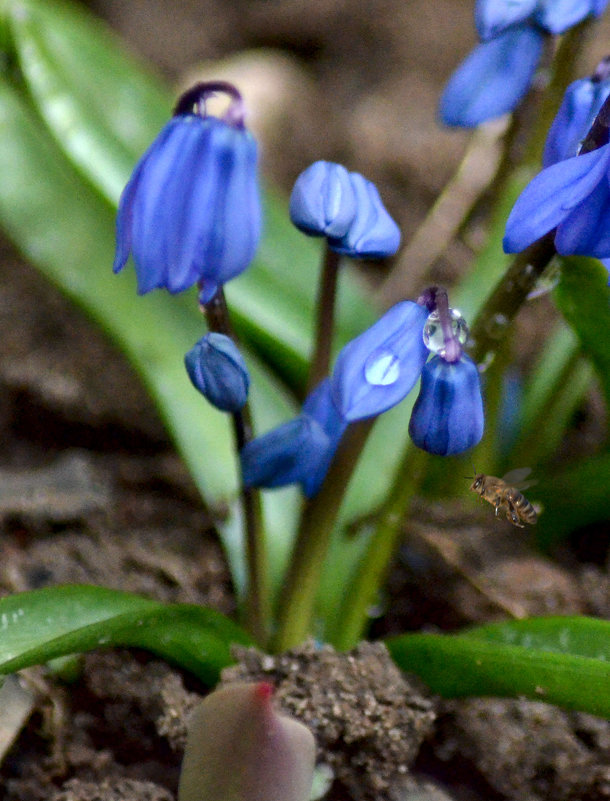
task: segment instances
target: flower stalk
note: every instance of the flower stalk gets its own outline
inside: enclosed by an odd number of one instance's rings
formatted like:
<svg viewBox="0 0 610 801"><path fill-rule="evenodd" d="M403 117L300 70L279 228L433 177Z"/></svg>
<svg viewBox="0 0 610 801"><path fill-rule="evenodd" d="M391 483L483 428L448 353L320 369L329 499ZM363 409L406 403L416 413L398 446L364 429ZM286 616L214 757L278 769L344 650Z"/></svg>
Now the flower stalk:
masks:
<svg viewBox="0 0 610 801"><path fill-rule="evenodd" d="M334 329L335 305L339 268L341 256L329 247L327 239L325 245L317 303L317 313L314 350L308 379L307 392L311 392L319 382L323 380L329 373L332 344L332 333Z"/></svg>

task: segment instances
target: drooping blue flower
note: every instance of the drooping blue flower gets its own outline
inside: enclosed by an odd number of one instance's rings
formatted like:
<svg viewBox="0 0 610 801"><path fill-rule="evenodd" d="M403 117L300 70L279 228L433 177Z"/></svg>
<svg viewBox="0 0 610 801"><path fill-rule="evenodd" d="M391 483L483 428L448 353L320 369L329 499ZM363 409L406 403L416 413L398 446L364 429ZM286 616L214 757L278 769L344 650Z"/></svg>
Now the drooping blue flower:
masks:
<svg viewBox="0 0 610 801"><path fill-rule="evenodd" d="M548 167L532 180L519 197L508 218L503 242L505 253L520 252L556 227L555 247L561 255L581 254L601 258L610 258L610 184L610 143L593 151L558 162Z"/></svg>
<svg viewBox="0 0 610 801"><path fill-rule="evenodd" d="M333 162L317 161L300 174L296 181L291 194L289 208L290 218L295 226L308 235L334 237L342 237L346 234L356 215L356 199L349 172L341 165Z"/></svg>
<svg viewBox="0 0 610 801"><path fill-rule="evenodd" d="M375 185L358 173L350 173L350 181L355 195L356 207L355 217L342 237L329 237L329 247L334 251L353 258L383 258L394 255L398 249L401 237L399 228L385 208Z"/></svg>
<svg viewBox="0 0 610 801"><path fill-rule="evenodd" d="M341 438L347 426L335 407L331 396L329 379L325 379L314 389L305 402L300 416L247 443L241 452L242 477L246 487L274 488L294 483L301 483L305 496L310 498L317 493L327 473Z"/></svg>
<svg viewBox="0 0 610 801"><path fill-rule="evenodd" d="M385 208L375 185L356 172L349 172L341 165L330 162L319 161L314 163L299 176L293 189L290 202L290 214L292 222L307 235L327 236L328 245L333 251L355 258L382 258L395 255L400 243L400 230Z"/></svg>
<svg viewBox="0 0 610 801"><path fill-rule="evenodd" d="M345 346L338 355L331 379L334 402L342 417L350 422L378 415L400 402L414 386L429 354L422 337L423 328L428 315L428 309L412 301L402 301L395 305L372 326Z"/></svg>
<svg viewBox="0 0 610 801"><path fill-rule="evenodd" d="M439 109L441 119L447 126L473 127L514 110L529 89L540 59L545 34L537 27L529 24L510 27L490 41L478 45L453 73L442 94Z"/></svg>
<svg viewBox="0 0 610 801"><path fill-rule="evenodd" d="M236 412L244 406L247 400L250 380L246 364L236 345L230 337L216 332L210 332L200 339L185 356L185 367L194 387L200 391L209 402L221 411Z"/></svg>
<svg viewBox="0 0 610 801"><path fill-rule="evenodd" d="M481 41L488 41L496 37L512 26L527 22L536 24L549 33L557 35L563 33L590 15L599 16L606 7L608 0L477 0L475 8L475 22Z"/></svg>
<svg viewBox="0 0 610 801"><path fill-rule="evenodd" d="M180 111L170 120L138 163L121 197L117 221L117 246L114 264L114 272L122 271L131 251L136 269L139 293L143 294L157 288L164 288L173 293L183 291L198 282L212 286L221 285L246 269L252 260L259 241L261 229L261 212L257 178L257 146L252 136L235 116L226 115L223 119Z"/></svg>
<svg viewBox="0 0 610 801"><path fill-rule="evenodd" d="M458 362L450 363L436 355L426 364L422 371L420 391L413 409L409 425L409 433L416 446L432 454L446 456L462 453L477 444L482 437L484 428L484 415L479 375L476 364L464 354Z"/></svg>
<svg viewBox="0 0 610 801"><path fill-rule="evenodd" d="M600 79L596 75L577 80L568 86L561 105L547 136L543 158L543 167L547 167L558 162L577 155L580 147L603 103L610 94L610 81L608 77ZM609 67L605 61L599 67Z"/></svg>

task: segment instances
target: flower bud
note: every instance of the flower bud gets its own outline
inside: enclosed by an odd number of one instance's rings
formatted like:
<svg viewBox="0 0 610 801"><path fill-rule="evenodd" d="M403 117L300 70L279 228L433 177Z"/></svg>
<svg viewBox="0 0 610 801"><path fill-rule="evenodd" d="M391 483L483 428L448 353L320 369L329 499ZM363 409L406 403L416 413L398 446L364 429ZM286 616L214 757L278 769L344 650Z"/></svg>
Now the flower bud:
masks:
<svg viewBox="0 0 610 801"><path fill-rule="evenodd" d="M409 425L409 433L416 446L430 453L443 456L459 454L477 444L482 437L484 429L484 415L479 375L476 365L468 356L463 354L459 362L449 363L439 356L434 356L423 368L419 394L414 406Z"/></svg>
<svg viewBox="0 0 610 801"><path fill-rule="evenodd" d="M227 336L214 332L210 332L197 342L185 357L185 367L194 387L199 390L210 403L221 411L236 412L244 406L247 400L249 387L249 374L243 358L234 342Z"/></svg>
<svg viewBox="0 0 610 801"><path fill-rule="evenodd" d="M290 200L290 218L294 225L308 235L335 237L341 237L346 234L356 214L356 200L349 173L342 165L324 161L319 161L314 163L298 176L293 189Z"/></svg>
<svg viewBox="0 0 610 801"><path fill-rule="evenodd" d="M391 308L372 326L345 346L338 355L331 380L334 402L341 416L350 422L378 415L400 402L410 392L417 380L429 354L422 337L423 328L428 316L428 309L411 301L402 301Z"/></svg>
<svg viewBox="0 0 610 801"><path fill-rule="evenodd" d="M122 271L131 251L135 265L139 292L143 294L157 288L164 288L173 293L185 290L197 282L217 286L240 274L252 262L261 234L261 213L257 179L257 149L255 141L234 113L227 113L223 119L187 112L179 105L180 111L166 125L137 165L121 197L117 219L117 246L114 264L114 272ZM202 102L214 89L201 88ZM232 95L239 97L237 91L230 87Z"/></svg>

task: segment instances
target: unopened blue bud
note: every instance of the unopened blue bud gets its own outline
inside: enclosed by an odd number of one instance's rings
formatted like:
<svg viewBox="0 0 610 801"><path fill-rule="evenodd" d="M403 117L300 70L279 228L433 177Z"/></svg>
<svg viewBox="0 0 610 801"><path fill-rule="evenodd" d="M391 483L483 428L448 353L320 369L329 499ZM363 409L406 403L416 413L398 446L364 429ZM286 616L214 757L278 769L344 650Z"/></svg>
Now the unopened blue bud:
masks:
<svg viewBox="0 0 610 801"><path fill-rule="evenodd" d="M477 0L475 7L475 23L480 39L485 42L496 37L510 27L525 21L535 12L539 0Z"/></svg>
<svg viewBox="0 0 610 801"><path fill-rule="evenodd" d="M400 402L410 392L417 380L429 354L422 337L423 329L429 310L412 301L402 301L394 306L366 331L346 345L339 353L331 380L333 396L337 408L342 417L349 422L378 415Z"/></svg>
<svg viewBox="0 0 610 801"><path fill-rule="evenodd" d="M336 252L355 258L384 258L395 254L400 244L400 230L385 208L375 185L358 173L350 173L350 178L356 201L356 214L345 235L338 238L329 238L329 247Z"/></svg>
<svg viewBox="0 0 610 801"><path fill-rule="evenodd" d="M537 25L548 33L559 35L580 22L590 15L598 16L606 7L608 0L477 0L475 8L475 22L481 41L488 41L500 35L510 27L526 22Z"/></svg>
<svg viewBox="0 0 610 801"><path fill-rule="evenodd" d="M588 77L574 82L568 86L561 105L548 133L543 156L543 166L547 167L558 162L576 155L594 120L605 100L610 94L610 79L600 80Z"/></svg>
<svg viewBox="0 0 610 801"><path fill-rule="evenodd" d="M346 234L356 214L356 200L349 173L346 168L339 164L323 161L317 161L300 174L295 183L290 200L290 219L296 227L307 234L316 236L341 237Z"/></svg>
<svg viewBox="0 0 610 801"><path fill-rule="evenodd" d="M117 246L114 264L115 273L123 269L131 252L136 270L139 294L163 287L173 293L185 290L198 282L221 285L247 268L254 256L261 234L261 212L257 178L257 149L255 141L242 124L194 113L178 113L164 128L137 165L121 197L117 220Z"/></svg>
<svg viewBox="0 0 610 801"><path fill-rule="evenodd" d="M535 17L536 22L544 29L552 34L559 35L580 22L590 15L599 16L606 7L608 0L539 0Z"/></svg>
<svg viewBox="0 0 610 801"><path fill-rule="evenodd" d="M458 362L450 363L435 355L422 370L420 391L413 409L409 425L409 433L416 446L430 453L444 456L462 453L477 444L482 437L484 429L484 415L479 375L476 365L469 357L464 354Z"/></svg>
<svg viewBox="0 0 610 801"><path fill-rule="evenodd" d="M525 24L509 28L497 37L476 47L454 72L445 87L439 106L440 116L445 125L470 128L514 110L529 89L541 56L544 39L544 33L536 26Z"/></svg>
<svg viewBox="0 0 610 801"><path fill-rule="evenodd" d="M209 332L185 355L185 366L192 383L206 398L209 402L221 411L235 412L241 409L247 401L249 386L249 374L244 360L235 343L227 336L214 332Z"/></svg>
<svg viewBox="0 0 610 801"><path fill-rule="evenodd" d="M329 445L329 439L319 424L309 415L302 415L247 443L240 453L244 486L249 487L275 488L298 482L306 482L310 473L316 471L320 460L326 452Z"/></svg>

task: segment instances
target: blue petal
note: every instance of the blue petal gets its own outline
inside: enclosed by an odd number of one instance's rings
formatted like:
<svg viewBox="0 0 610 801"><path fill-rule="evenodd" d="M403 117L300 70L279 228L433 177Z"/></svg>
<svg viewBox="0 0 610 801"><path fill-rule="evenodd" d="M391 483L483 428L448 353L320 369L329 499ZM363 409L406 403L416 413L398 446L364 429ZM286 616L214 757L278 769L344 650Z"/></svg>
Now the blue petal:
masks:
<svg viewBox="0 0 610 801"><path fill-rule="evenodd" d="M536 28L526 25L510 28L494 39L475 48L452 75L441 97L439 112L443 122L448 126L474 127L488 120L496 118L514 109L527 92L541 56L544 35Z"/></svg>
<svg viewBox="0 0 610 801"><path fill-rule="evenodd" d="M328 447L328 438L317 422L308 416L303 415L249 442L240 453L244 486L272 488L298 482L306 482L309 473L316 468Z"/></svg>
<svg viewBox="0 0 610 801"><path fill-rule="evenodd" d="M326 449L315 466L310 471L302 482L304 494L309 498L313 497L318 491L329 469L341 439L347 427L347 422L342 418L333 401L330 381L327 377L320 383L307 398L303 405L303 414L310 416L321 426L328 437L328 443Z"/></svg>
<svg viewBox="0 0 610 801"><path fill-rule="evenodd" d="M526 21L533 14L539 0L477 0L475 7L475 23L480 39L485 42L496 37L509 27Z"/></svg>
<svg viewBox="0 0 610 801"><path fill-rule="evenodd" d="M484 415L479 376L477 368L470 358L464 355L459 362L450 364L438 356L433 357L423 369L420 391L413 409L409 425L409 433L416 446L432 454L445 456L459 454L477 444L482 437L484 428Z"/></svg>
<svg viewBox="0 0 610 801"><path fill-rule="evenodd" d="M340 413L344 419L351 422L380 414L400 402L414 386L429 353L423 342L422 333L428 314L426 309L411 301L403 301L394 306L375 324L343 348L338 356L331 380L333 397Z"/></svg>
<svg viewBox="0 0 610 801"><path fill-rule="evenodd" d="M573 210L558 227L555 239L555 245L560 255L567 255L578 254L601 258L610 257L610 187L607 181L601 181L587 198Z"/></svg>
<svg viewBox="0 0 610 801"><path fill-rule="evenodd" d="M547 168L532 180L519 197L508 218L504 240L504 249L506 253L520 252L564 221L573 209L593 192L598 183L605 179L610 157L610 145L606 145L600 149L559 162Z"/></svg>
<svg viewBox="0 0 610 801"><path fill-rule="evenodd" d="M375 185L358 173L349 173L356 201L356 215L345 236L337 239L329 237L329 247L336 252L355 258L384 258L395 254L400 244L400 230L385 208Z"/></svg>
<svg viewBox="0 0 610 801"><path fill-rule="evenodd" d="M298 176L291 194L289 211L291 220L296 227L310 235L342 237L346 234L356 214L356 200L348 172L342 165L318 160Z"/></svg>
<svg viewBox="0 0 610 801"><path fill-rule="evenodd" d="M536 21L546 30L555 35L561 34L583 20L593 12L595 3L591 0L544 0L539 5L539 9L536 15Z"/></svg>

